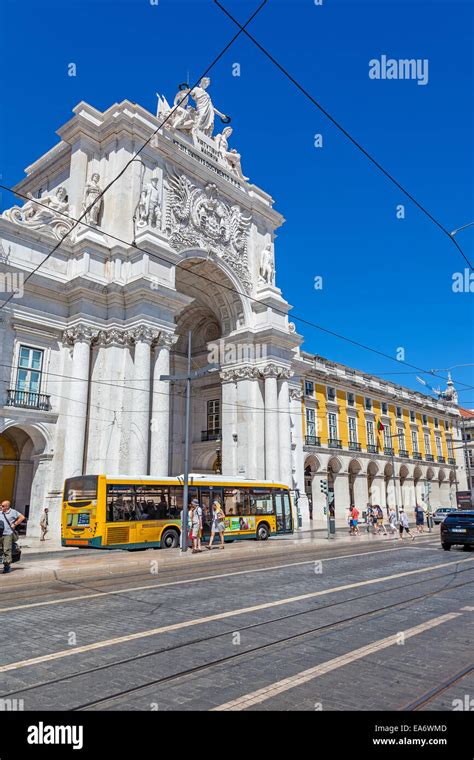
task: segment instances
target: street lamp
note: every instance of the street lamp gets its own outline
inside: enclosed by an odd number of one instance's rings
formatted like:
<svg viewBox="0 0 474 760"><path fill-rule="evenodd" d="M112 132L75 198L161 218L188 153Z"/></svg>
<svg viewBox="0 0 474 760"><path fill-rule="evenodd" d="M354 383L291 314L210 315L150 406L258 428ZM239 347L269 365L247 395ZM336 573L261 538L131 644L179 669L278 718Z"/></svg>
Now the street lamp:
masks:
<svg viewBox="0 0 474 760"><path fill-rule="evenodd" d="M459 232L467 228L467 227L474 226L474 222L470 222L456 229L452 232L449 234L453 237Z"/></svg>

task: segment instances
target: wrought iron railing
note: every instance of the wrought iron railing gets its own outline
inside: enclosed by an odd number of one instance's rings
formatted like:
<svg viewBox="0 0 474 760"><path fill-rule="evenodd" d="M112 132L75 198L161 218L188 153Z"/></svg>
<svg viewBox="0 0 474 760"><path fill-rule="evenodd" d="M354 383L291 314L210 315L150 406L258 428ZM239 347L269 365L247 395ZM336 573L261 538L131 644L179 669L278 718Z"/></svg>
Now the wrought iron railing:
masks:
<svg viewBox="0 0 474 760"><path fill-rule="evenodd" d="M50 399L49 395L14 389L9 389L7 392L7 406L10 406L47 411L51 409Z"/></svg>

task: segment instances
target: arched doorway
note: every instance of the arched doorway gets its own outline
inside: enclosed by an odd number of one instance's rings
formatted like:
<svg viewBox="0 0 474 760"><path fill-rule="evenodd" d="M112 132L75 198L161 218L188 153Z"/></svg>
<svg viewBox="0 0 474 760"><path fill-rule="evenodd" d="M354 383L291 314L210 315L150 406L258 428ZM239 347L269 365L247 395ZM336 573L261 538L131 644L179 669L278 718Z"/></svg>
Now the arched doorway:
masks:
<svg viewBox="0 0 474 760"><path fill-rule="evenodd" d="M349 509L348 473L342 473L342 462L336 457L331 457L327 465L328 475L328 500L330 516L336 517L340 520L345 519L345 510Z"/></svg>
<svg viewBox="0 0 474 760"><path fill-rule="evenodd" d="M368 502L372 505L379 504L383 505L385 501L379 492L380 490L377 485L376 478L379 472L379 468L376 462L370 461L367 467L367 478L368 498ZM364 510L366 505L364 503Z"/></svg>
<svg viewBox="0 0 474 760"><path fill-rule="evenodd" d="M254 359L251 342L242 343L232 337L235 332L251 323L251 312L247 300L239 294L244 289L235 274L224 261L211 259L206 251L189 251L182 254L183 258L176 268L176 290L189 298L177 318L176 332L178 339L170 354L171 374L181 374L187 368L188 335L191 331L192 365L195 370L209 364L218 364L222 367L242 360L250 362ZM250 453L252 440L245 440L240 428L256 426L255 439L258 448L263 449L263 427L256 424L259 403L263 406L263 401L259 396L258 378L252 391L253 398L245 403L239 398L228 399L223 397L224 390L219 373L215 372L192 382L190 469L195 472L221 472L248 477L261 477L262 459ZM177 384L171 396L170 413L170 472L182 472L185 410L185 400L182 388ZM233 420L227 426L223 420Z"/></svg>
<svg viewBox="0 0 474 760"><path fill-rule="evenodd" d="M317 494L314 493L315 483L316 483L315 478L316 473L320 470L320 462L313 454L305 458L304 476L305 490L308 502L309 520L313 520L313 510L317 500Z"/></svg>
<svg viewBox="0 0 474 760"><path fill-rule="evenodd" d="M6 499L12 502L13 506L28 518L28 535L35 535L38 531L39 518L42 510L46 505L44 501L47 485L51 455L46 453L47 445L45 433L33 425L11 425L6 428L0 436L0 500Z"/></svg>

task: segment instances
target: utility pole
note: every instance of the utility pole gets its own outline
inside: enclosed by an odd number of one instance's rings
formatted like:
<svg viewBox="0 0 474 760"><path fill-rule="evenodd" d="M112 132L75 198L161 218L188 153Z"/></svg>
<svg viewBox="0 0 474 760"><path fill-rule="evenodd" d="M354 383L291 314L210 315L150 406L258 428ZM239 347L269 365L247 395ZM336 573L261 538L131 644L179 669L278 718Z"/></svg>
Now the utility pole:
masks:
<svg viewBox="0 0 474 760"><path fill-rule="evenodd" d="M163 375L158 378L162 381L177 381L186 380L186 386L185 429L184 452L183 493L183 504L181 530L181 550L182 554L186 552L188 547L188 529L187 531L188 519L189 483L189 455L191 404L191 385L192 381L207 375L208 373L220 370L220 366L216 364L209 364L202 368L194 371L191 370L192 352L192 332L191 329L188 333L187 366L187 372L174 375Z"/></svg>

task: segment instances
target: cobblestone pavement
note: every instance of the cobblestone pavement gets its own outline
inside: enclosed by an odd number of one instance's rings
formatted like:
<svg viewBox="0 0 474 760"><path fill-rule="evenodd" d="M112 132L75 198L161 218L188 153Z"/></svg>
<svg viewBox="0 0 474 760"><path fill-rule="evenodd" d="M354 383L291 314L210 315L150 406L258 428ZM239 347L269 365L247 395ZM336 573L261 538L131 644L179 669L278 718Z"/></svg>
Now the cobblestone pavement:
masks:
<svg viewBox="0 0 474 760"><path fill-rule="evenodd" d="M456 710L457 701L474 696L472 653L474 610L474 554L458 550L443 552L436 532L410 542L391 540L325 542L314 539L234 545L187 560L175 559L173 552L149 552L151 558L117 577L83 577L0 587L0 609L4 632L0 667L2 699L24 699L24 709L160 710L219 709L282 710L402 710L421 698L420 710ZM87 569L102 560L91 557Z"/></svg>

